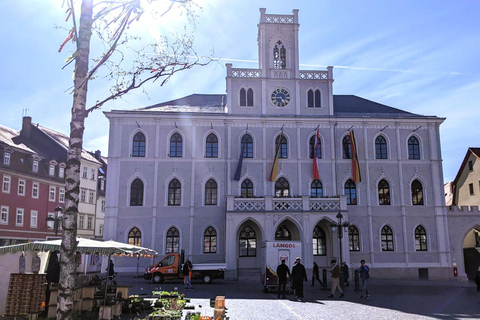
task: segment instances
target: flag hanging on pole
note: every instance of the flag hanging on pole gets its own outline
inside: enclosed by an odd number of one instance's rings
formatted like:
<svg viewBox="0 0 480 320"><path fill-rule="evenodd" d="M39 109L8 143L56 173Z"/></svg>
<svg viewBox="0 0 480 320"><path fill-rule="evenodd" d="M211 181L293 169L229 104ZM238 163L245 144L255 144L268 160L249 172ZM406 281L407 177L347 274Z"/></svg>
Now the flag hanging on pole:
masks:
<svg viewBox="0 0 480 320"><path fill-rule="evenodd" d="M318 153L318 149L320 141L319 128L317 128L315 138L315 140L313 148L313 179L315 180L319 180L320 176L319 177L319 172Z"/></svg>
<svg viewBox="0 0 480 320"><path fill-rule="evenodd" d="M274 161L271 172L270 176L270 180L271 182L275 182L276 180L278 168L278 164L280 148L283 136L283 129L278 139L278 143L276 147L276 151Z"/></svg>
<svg viewBox="0 0 480 320"><path fill-rule="evenodd" d="M355 143L355 138L353 130L348 134L350 135L351 145L352 166L352 173L353 179L355 183L361 182L361 177L358 159L357 153L357 149Z"/></svg>
<svg viewBox="0 0 480 320"><path fill-rule="evenodd" d="M239 181L241 176L242 167L243 163L244 153L245 143L242 142L241 150L239 159L234 177L235 182L236 181Z"/></svg>

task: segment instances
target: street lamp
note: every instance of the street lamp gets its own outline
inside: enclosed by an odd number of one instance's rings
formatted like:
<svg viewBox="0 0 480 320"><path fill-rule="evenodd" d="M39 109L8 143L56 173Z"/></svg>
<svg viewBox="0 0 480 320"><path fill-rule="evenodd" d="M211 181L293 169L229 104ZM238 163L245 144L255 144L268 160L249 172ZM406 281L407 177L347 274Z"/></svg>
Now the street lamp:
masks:
<svg viewBox="0 0 480 320"><path fill-rule="evenodd" d="M55 216L49 215L48 215L46 219L48 229L54 229L55 233L55 236L57 236L59 228L59 224L63 219L62 214L63 210L61 206L59 204L55 209Z"/></svg>
<svg viewBox="0 0 480 320"><path fill-rule="evenodd" d="M337 220L337 222L332 222L331 225L332 231L335 232L337 228L339 228L338 232L339 246L339 259L338 263L340 267L340 271L341 270L342 262L342 240L344 231L347 232L350 224L347 220L343 221L343 216L340 211L336 216ZM341 271L340 272L340 284L343 288L343 275ZM344 230L341 230L343 226Z"/></svg>

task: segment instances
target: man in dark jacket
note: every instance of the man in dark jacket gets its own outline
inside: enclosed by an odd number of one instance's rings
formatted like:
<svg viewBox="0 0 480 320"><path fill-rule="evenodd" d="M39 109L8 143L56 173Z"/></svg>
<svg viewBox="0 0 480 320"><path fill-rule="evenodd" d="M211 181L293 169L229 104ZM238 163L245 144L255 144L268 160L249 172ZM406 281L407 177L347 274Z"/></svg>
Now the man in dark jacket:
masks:
<svg viewBox="0 0 480 320"><path fill-rule="evenodd" d="M291 275L292 275L294 290L295 288L296 297L298 301L303 301L304 296L303 285L303 281L307 282L308 281L306 272L305 267L301 264L301 260L298 256L296 259L295 265L293 266Z"/></svg>
<svg viewBox="0 0 480 320"><path fill-rule="evenodd" d="M193 287L191 284L190 274L192 267L192 265L188 258L183 266L183 270L182 270L184 277L185 290L186 289L193 289Z"/></svg>
<svg viewBox="0 0 480 320"><path fill-rule="evenodd" d="M278 266L276 271L278 279L278 292L277 297L280 298L280 294L282 293L282 298L286 298L285 294L287 279L287 274L289 278L290 276L290 271L288 267L285 263L285 259L281 260L281 264L279 265Z"/></svg>

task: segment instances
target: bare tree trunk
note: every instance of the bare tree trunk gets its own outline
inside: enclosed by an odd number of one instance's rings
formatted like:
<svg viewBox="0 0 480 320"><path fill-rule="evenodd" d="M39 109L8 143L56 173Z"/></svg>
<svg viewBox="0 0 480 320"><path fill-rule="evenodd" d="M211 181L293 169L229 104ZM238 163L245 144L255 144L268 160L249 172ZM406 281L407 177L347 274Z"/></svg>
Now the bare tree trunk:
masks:
<svg viewBox="0 0 480 320"><path fill-rule="evenodd" d="M63 220L64 231L63 233L60 260L60 265L61 269L59 287L58 306L56 319L73 319L73 314L74 290L76 279L76 255L77 241L76 243L80 177L80 168L83 140L84 124L87 93L87 81L88 64L90 48L90 40L92 32L92 14L93 0L82 0L80 21L78 30L77 47L77 54L75 59L74 84L74 94L72 112L72 119L70 125L70 136L68 153L67 157L66 174L65 212Z"/></svg>

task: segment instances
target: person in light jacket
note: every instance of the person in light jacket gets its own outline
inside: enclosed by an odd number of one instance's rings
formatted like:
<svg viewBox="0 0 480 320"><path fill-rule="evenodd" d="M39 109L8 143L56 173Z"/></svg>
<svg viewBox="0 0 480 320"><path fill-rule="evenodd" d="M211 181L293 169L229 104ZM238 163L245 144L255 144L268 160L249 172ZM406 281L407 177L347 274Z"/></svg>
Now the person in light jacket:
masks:
<svg viewBox="0 0 480 320"><path fill-rule="evenodd" d="M341 298L345 296L342 289L340 285L340 266L338 265L336 260L331 260L332 267L331 271L330 269L332 280L332 288L331 293L328 297L328 298L333 298L337 287L340 292L341 293L339 297Z"/></svg>

